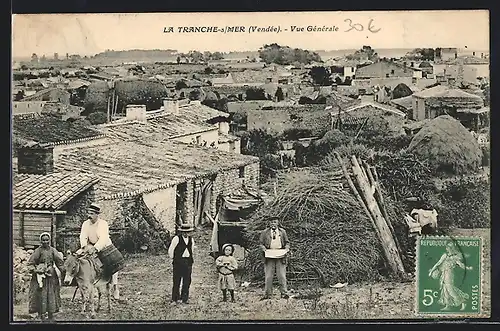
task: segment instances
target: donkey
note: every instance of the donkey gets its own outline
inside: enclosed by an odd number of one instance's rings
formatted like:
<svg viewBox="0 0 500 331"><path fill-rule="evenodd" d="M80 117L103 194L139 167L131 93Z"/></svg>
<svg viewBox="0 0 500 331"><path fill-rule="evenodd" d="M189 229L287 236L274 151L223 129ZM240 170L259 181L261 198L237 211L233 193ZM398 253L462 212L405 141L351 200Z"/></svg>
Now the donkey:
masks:
<svg viewBox="0 0 500 331"><path fill-rule="evenodd" d="M101 308L101 296L105 290L107 297L108 313L111 313L110 290L111 276L104 277L102 265L98 259L87 254L80 256L69 251L68 250L64 265L65 274L64 283L69 286L75 278L79 289L80 289L83 301L82 310L82 314L85 314L89 305L92 318L95 318L96 314ZM98 294L98 298L97 309L95 309L94 296L94 289L97 288Z"/></svg>

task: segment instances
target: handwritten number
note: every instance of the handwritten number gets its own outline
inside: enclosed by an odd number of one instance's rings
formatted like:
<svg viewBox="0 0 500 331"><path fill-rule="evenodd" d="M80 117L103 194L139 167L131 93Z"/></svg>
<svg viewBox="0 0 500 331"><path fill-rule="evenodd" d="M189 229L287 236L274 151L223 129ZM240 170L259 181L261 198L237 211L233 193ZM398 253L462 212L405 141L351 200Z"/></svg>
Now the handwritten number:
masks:
<svg viewBox="0 0 500 331"><path fill-rule="evenodd" d="M363 25L358 23L353 24L352 20L350 19L345 19L344 22L348 22L349 26L349 30L348 28L345 32L348 32L354 30L359 31L363 31L364 29ZM373 19L370 19L370 20L368 24L368 30L373 33L376 33L380 31L382 29L375 29L373 25Z"/></svg>
<svg viewBox="0 0 500 331"><path fill-rule="evenodd" d="M351 19L345 19L344 22L349 22L349 27L351 28L347 30L344 32L348 32L354 29L357 31L363 31L363 29L364 29L362 25L358 23L353 25Z"/></svg>
<svg viewBox="0 0 500 331"><path fill-rule="evenodd" d="M382 28L376 29L374 29L373 24L372 26L374 20L372 19L370 19L368 26L368 30L373 33L376 33L380 31L381 29Z"/></svg>

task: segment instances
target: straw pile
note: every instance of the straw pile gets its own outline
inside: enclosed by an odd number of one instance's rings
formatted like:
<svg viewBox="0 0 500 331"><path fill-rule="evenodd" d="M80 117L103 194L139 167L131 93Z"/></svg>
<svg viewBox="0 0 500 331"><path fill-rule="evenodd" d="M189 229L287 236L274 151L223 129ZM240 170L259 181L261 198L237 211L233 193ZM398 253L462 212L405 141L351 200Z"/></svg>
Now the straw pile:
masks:
<svg viewBox="0 0 500 331"><path fill-rule="evenodd" d="M458 121L448 115L443 115L432 120L419 131L412 140L408 148L408 151L415 154L423 160L427 160L436 174L443 175L448 174L457 175L477 172L481 163L482 153L481 149L477 141L467 129Z"/></svg>
<svg viewBox="0 0 500 331"><path fill-rule="evenodd" d="M249 243L249 252L247 273L255 280L263 279L262 251L257 246L260 233L267 225L268 216L279 216L280 224L287 232L291 247L291 257L289 269L313 271L322 281L323 285L339 282L352 282L377 279L380 275L378 269L382 257L379 242L374 230L362 208L351 194L346 183L342 183L344 188L338 186L344 179L339 171L330 171L311 170L281 175L278 179L278 194L272 202L258 211L252 218L244 234Z"/></svg>

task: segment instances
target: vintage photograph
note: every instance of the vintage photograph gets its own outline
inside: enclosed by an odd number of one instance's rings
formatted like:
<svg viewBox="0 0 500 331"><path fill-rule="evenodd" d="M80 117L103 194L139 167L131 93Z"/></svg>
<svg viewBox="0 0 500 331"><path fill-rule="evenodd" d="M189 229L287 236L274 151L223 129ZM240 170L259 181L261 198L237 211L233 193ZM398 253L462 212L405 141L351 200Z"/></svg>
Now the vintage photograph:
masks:
<svg viewBox="0 0 500 331"><path fill-rule="evenodd" d="M318 320L484 318L491 316L490 261L490 93L489 12L485 10L436 11L82 14L25 14L12 16L12 100L11 104L12 182L12 259L11 320L15 323L60 323L88 321L193 321Z"/></svg>

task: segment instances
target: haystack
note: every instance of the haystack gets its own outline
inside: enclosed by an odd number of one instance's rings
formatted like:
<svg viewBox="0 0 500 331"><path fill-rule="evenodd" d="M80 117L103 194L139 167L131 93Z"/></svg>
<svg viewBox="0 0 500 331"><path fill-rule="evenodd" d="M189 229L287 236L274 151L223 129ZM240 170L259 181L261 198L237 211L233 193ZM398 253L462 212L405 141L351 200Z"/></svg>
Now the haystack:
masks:
<svg viewBox="0 0 500 331"><path fill-rule="evenodd" d="M364 211L350 191L347 184L339 185L343 179L340 171L302 170L300 172L284 174L278 177L278 193L273 201L259 210L250 221L245 236L249 242L250 251L246 270L253 280L263 279L262 251L258 247L259 233L266 227L268 216L278 216L282 227L287 231L291 246L291 257L288 269L310 272L322 280L323 285L339 282L353 282L377 279L380 275L378 268L383 258L379 242L374 230Z"/></svg>
<svg viewBox="0 0 500 331"><path fill-rule="evenodd" d="M423 160L427 160L435 173L439 175L453 174L457 175L477 172L481 163L482 151L477 141L467 129L457 120L448 115L443 115L432 120L419 131L412 140L407 150L416 155Z"/></svg>

